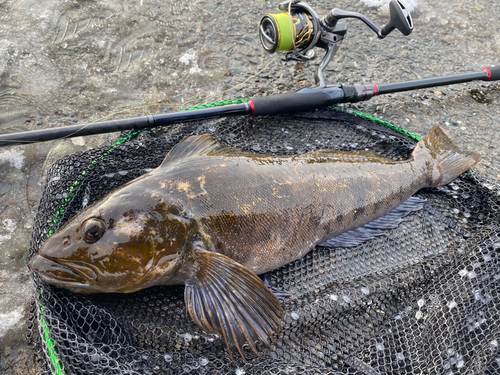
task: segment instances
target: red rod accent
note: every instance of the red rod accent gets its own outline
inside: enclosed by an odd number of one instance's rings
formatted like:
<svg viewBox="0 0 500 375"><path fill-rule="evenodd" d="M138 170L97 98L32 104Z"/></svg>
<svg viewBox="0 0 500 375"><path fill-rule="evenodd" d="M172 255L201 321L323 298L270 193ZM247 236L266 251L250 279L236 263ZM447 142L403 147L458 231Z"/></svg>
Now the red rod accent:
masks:
<svg viewBox="0 0 500 375"><path fill-rule="evenodd" d="M492 76L490 69L486 68L482 69L488 73L488 76L485 80L487 81L491 79L491 74Z"/></svg>
<svg viewBox="0 0 500 375"><path fill-rule="evenodd" d="M374 89L374 95L377 95L379 90L378 89L378 88L375 84L373 85Z"/></svg>
<svg viewBox="0 0 500 375"><path fill-rule="evenodd" d="M252 100L249 100L249 102L251 106L251 115L254 115L255 109L254 104Z"/></svg>

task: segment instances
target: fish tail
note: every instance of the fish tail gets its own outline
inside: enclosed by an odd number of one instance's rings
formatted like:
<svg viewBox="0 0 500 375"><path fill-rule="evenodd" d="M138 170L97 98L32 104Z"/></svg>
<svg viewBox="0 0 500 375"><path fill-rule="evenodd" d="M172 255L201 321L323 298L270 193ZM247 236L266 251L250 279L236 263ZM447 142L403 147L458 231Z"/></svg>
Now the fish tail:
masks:
<svg viewBox="0 0 500 375"><path fill-rule="evenodd" d="M446 131L441 126L436 126L418 143L413 152L413 156L415 160L423 160L426 162L431 161L429 169L430 187L434 187L446 185L454 180L477 163L481 159L480 155L474 152L463 150L452 141Z"/></svg>

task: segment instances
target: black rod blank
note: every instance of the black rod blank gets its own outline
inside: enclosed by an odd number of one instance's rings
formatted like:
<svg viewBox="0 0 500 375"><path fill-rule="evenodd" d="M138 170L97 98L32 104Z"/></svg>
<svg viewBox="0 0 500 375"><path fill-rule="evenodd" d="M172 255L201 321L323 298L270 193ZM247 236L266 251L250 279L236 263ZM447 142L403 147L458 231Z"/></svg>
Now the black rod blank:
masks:
<svg viewBox="0 0 500 375"><path fill-rule="evenodd" d="M420 89L453 84L468 82L476 80L487 80L489 76L488 71L484 70L480 72L469 73L440 77L409 81L396 83L377 85L378 91L377 95Z"/></svg>
<svg viewBox="0 0 500 375"><path fill-rule="evenodd" d="M210 118L250 114L251 110L250 104L246 103L236 104L185 111L152 115L148 116L124 119L102 122L80 125L76 125L47 129L22 132L0 135L0 147L41 142L58 139L130 130L136 130L174 124L176 123L193 121Z"/></svg>

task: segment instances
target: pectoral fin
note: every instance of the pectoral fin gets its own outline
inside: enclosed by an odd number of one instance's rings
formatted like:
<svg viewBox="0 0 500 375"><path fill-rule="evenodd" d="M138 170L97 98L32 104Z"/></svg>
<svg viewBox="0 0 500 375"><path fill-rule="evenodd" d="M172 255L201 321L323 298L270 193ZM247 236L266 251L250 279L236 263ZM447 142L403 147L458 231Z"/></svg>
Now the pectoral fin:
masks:
<svg viewBox="0 0 500 375"><path fill-rule="evenodd" d="M284 317L284 311L275 295L267 288L259 277L249 270L231 259L223 255L202 250L195 250L190 257L194 260L194 271L189 279L185 281L186 288L185 295L185 301L188 312L193 319L203 330L222 336L230 353L233 345L244 359L242 347L246 344L258 355L255 343L261 342L269 346L269 339L279 330Z"/></svg>

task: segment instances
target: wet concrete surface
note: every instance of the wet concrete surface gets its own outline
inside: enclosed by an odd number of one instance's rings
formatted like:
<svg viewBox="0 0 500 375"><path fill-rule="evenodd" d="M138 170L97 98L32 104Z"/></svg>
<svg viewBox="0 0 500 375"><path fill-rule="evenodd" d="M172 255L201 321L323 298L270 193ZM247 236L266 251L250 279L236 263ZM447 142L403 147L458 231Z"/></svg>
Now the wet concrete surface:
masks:
<svg viewBox="0 0 500 375"><path fill-rule="evenodd" d="M222 100L276 94L314 85L313 76L320 59L305 63L283 61L281 54L271 58L265 54L258 41L257 30L261 17L266 13L277 11L277 1L251 0L245 2L192 0L148 0L99 2L68 0L2 0L0 4L0 133L49 128L112 118L122 118L178 110L192 105ZM415 27L410 37L404 37L396 31L382 41L359 21L350 20L347 39L325 73L329 83L385 83L480 70L500 63L500 5L484 0L437 2L421 0L412 13ZM47 168L61 156L114 141L115 135L101 135L61 140L47 143L0 148L0 372L7 374L36 373L39 369L25 343L32 292L31 280L26 264L32 227ZM479 152L484 159L476 169L492 181L500 180L500 82L475 82L376 97L369 101L349 106L392 122L422 136L436 125L442 125L471 149ZM376 1L314 1L309 2L321 15L333 7L364 13L381 26L388 20L388 10Z"/></svg>

